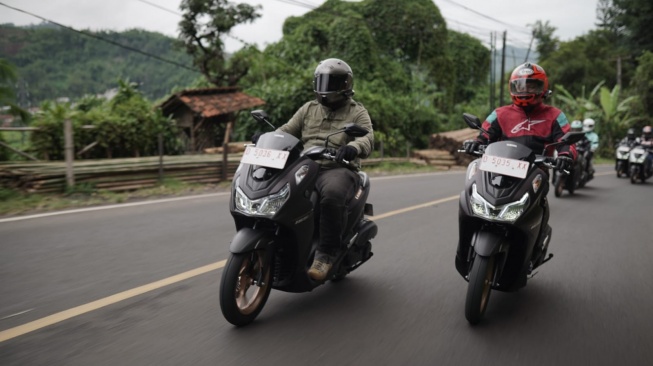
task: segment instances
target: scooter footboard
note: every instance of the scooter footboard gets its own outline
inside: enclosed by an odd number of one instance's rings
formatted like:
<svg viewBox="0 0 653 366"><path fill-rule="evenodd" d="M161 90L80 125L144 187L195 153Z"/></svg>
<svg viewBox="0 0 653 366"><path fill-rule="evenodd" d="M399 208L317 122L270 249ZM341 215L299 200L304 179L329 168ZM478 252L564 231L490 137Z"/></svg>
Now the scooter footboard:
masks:
<svg viewBox="0 0 653 366"><path fill-rule="evenodd" d="M245 253L257 249L261 249L266 247L273 242L273 239L269 233L264 231L256 230L249 228L243 228L237 232L230 244L230 252L235 253Z"/></svg>
<svg viewBox="0 0 653 366"><path fill-rule="evenodd" d="M370 220L364 219L360 226L358 231L358 235L356 239L356 244L361 245L372 239L377 235L378 231L378 226L374 222Z"/></svg>

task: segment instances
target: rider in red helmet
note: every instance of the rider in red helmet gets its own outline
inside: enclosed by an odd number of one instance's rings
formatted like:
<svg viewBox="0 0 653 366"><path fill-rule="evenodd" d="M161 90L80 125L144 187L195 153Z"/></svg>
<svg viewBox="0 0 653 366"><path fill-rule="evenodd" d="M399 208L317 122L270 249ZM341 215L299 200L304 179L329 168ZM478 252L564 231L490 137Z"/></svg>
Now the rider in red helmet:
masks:
<svg viewBox="0 0 653 366"><path fill-rule="evenodd" d="M566 116L560 109L542 103L550 94L548 78L543 68L534 63L528 62L516 67L512 73L509 82L509 89L513 103L496 109L487 117L482 126L489 134L481 132L476 140L469 140L464 143L465 150L469 153L477 151L480 144L484 145L501 140L512 140L527 146L537 153L542 153L546 144L557 142L571 129ZM558 153L556 164L557 168L569 170L576 157L576 151L573 145L558 145L556 149ZM542 202L545 212L543 230L547 225L549 214L548 205L545 192L545 198ZM532 259L537 260L541 253L535 251ZM546 154L550 155L554 152L547 150Z"/></svg>

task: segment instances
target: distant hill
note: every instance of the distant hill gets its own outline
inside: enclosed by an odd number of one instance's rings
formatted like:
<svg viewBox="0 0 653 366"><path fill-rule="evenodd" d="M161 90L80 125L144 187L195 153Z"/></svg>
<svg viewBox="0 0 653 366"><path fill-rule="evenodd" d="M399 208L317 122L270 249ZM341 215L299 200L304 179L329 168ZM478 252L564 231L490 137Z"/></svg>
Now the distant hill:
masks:
<svg viewBox="0 0 653 366"><path fill-rule="evenodd" d="M62 98L74 99L87 94L103 94L107 91L116 87L118 79L128 79L139 84L139 88L148 98L155 100L168 95L173 87L185 87L192 83L201 74L141 54L98 39L90 37L46 23L38 26L16 27L10 24L0 25L0 57L8 60L16 66L20 80L17 85L18 102L25 107L38 105L41 101ZM123 32L114 32L108 31L98 32L84 31L89 33L132 48L190 67L191 59L183 50L176 47L173 39L158 33L135 29Z"/></svg>

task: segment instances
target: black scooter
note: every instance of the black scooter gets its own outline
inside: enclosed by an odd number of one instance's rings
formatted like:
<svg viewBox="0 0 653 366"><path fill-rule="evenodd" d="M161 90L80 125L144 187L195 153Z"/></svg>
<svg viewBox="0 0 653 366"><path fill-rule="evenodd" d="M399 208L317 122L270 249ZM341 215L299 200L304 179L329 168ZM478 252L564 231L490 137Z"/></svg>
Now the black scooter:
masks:
<svg viewBox="0 0 653 366"><path fill-rule="evenodd" d="M482 157L471 162L467 169L465 187L459 199L459 241L455 261L456 269L468 282L465 306L465 316L470 324L478 324L486 309L492 289L503 291L514 291L526 285L528 276L537 268L552 258L552 254L546 257L548 246L552 231L548 223L548 206L545 199L548 188L548 173L544 167L553 168L554 158L535 154L531 149L522 144L511 141L498 141L472 154ZM572 144L583 138L584 132L569 132L561 140L546 147L564 144ZM478 118L470 114L464 114L465 121L470 127L484 131Z"/></svg>
<svg viewBox="0 0 653 366"><path fill-rule="evenodd" d="M230 255L222 275L220 287L220 304L222 312L227 321L238 326L246 325L255 319L265 304L272 288L288 292L307 292L324 283L312 280L306 273L312 262L319 239L318 197L315 187L319 165L316 160L322 159L335 160L335 150L329 147L328 136L324 146L313 147L304 152L302 142L290 134L279 132L269 132L260 136L256 145L248 145L233 179L230 210L235 222L237 231L230 245ZM376 224L364 217L373 214L372 204L365 203L370 191L370 182L366 173L358 171L360 179L357 193L350 204L343 242L327 280L338 281L365 262L373 255L370 240L376 236L378 229ZM369 133L364 128L351 124L329 135L344 133L353 137L360 137ZM256 110L251 114L258 121L272 125L264 111Z"/></svg>
<svg viewBox="0 0 653 366"><path fill-rule="evenodd" d="M552 173L552 183L554 191L554 195L557 197L561 197L564 190L568 191L570 195L573 195L577 189L585 187L588 182L593 179L593 173L589 171L590 161L590 143L588 139L584 139L576 144L577 158L569 172L569 174L555 170Z"/></svg>

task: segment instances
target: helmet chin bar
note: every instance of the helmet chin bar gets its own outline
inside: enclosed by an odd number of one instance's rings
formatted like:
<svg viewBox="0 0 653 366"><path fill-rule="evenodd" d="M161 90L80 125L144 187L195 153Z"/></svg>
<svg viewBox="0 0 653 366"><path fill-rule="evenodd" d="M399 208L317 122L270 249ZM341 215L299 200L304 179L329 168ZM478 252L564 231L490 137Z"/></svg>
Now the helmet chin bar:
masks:
<svg viewBox="0 0 653 366"><path fill-rule="evenodd" d="M322 93L315 92L316 98L319 103L327 107L332 109L336 109L344 105L349 98L344 92Z"/></svg>

